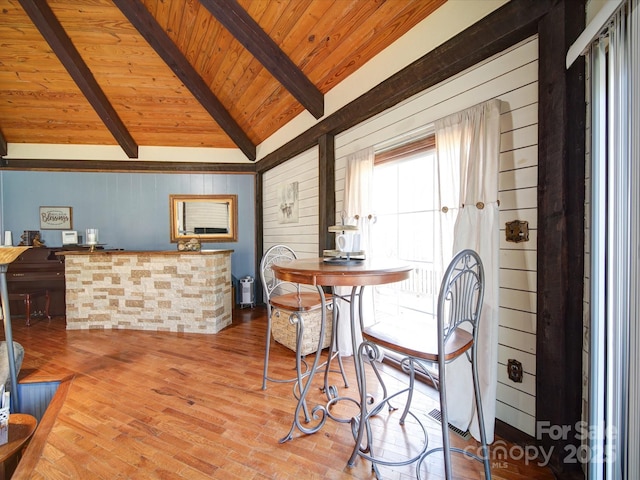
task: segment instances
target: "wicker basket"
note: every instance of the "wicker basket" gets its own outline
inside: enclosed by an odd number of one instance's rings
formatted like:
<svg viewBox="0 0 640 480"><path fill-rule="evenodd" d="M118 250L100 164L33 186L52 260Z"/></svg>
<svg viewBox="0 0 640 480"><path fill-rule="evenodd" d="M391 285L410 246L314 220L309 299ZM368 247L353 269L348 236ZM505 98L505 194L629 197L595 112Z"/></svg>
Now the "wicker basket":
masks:
<svg viewBox="0 0 640 480"><path fill-rule="evenodd" d="M279 309L272 309L272 323L271 325L273 338L279 343L295 352L296 348L296 325L290 322L290 317L292 312ZM321 326L321 309L301 313L304 323L304 329L301 347L301 355L305 356L317 351ZM322 343L322 349L329 347L331 343L332 333L332 308L327 308L326 319L327 317L324 339Z"/></svg>

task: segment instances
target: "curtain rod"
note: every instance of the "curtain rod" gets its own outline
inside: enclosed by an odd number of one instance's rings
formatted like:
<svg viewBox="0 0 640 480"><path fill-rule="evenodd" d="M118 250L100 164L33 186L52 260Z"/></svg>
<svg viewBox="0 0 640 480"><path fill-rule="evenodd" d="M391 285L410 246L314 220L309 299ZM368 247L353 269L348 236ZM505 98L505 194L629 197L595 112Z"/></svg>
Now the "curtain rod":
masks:
<svg viewBox="0 0 640 480"><path fill-rule="evenodd" d="M568 70L578 57L585 54L593 40L601 33L605 26L627 0L606 1L601 9L583 31L569 49L566 56L566 67Z"/></svg>

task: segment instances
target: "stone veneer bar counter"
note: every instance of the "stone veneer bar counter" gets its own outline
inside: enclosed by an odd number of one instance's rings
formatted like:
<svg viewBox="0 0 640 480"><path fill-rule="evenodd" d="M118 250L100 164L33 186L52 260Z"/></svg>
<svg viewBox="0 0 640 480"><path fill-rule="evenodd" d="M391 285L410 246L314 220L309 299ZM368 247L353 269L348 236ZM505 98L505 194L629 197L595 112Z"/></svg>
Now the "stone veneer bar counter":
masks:
<svg viewBox="0 0 640 480"><path fill-rule="evenodd" d="M232 323L231 250L203 250L199 252L159 251L122 251L98 250L94 252L84 251L65 251L57 253L65 256L66 314L67 329L126 329L214 334Z"/></svg>

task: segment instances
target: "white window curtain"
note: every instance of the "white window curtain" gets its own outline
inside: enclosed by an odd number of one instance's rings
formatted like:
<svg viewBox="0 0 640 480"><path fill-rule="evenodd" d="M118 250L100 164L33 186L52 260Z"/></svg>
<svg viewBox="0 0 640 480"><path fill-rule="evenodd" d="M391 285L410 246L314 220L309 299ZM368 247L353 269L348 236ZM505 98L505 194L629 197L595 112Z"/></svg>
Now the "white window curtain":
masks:
<svg viewBox="0 0 640 480"><path fill-rule="evenodd" d="M497 377L498 293L498 253L499 247L498 184L500 100L493 100L436 121L436 137L438 172L438 186L442 213L441 218L440 241L434 243L439 250L441 267L446 266L456 251L470 247L480 254L484 265L486 282L479 341L479 373L486 430L488 441L492 442L494 437L495 409ZM343 211L344 223L360 226L363 248L367 252L370 244L369 237L373 168L375 153L373 147L351 154L347 159ZM468 428L475 438L479 438L479 432L474 413L472 381L468 361L461 359L467 364L455 362L449 366L455 370L447 376L449 398L456 398L450 407L450 423L464 430ZM338 346L343 355L353 355L352 351L348 305L341 304ZM373 301L365 297L365 319L373 318ZM342 288L338 293L345 294L350 292ZM374 289L365 290L369 296Z"/></svg>
<svg viewBox="0 0 640 480"><path fill-rule="evenodd" d="M442 217L443 222L451 222L451 212L456 212L452 240L442 239L442 245L453 245L453 251L443 253L443 265L457 252L467 247L478 252L482 260L485 273L485 290L478 344L479 376L487 439L491 443L494 437L495 411L497 380L497 349L499 301L498 297L499 253L498 171L499 163L500 121L500 100L492 100L442 119L435 122L437 156ZM448 398L457 399L449 406L451 423L464 431L468 428L473 437L479 440L479 431L474 411L472 380L469 365L465 358L460 358L448 366L447 385ZM450 232L449 228L442 228L443 233Z"/></svg>
<svg viewBox="0 0 640 480"><path fill-rule="evenodd" d="M347 156L343 209L341 215L343 224L358 226L361 237L361 248L365 253L369 251L370 239L370 226L372 218L373 170L375 156L374 147L369 147ZM340 317L338 329L338 348L342 355L348 356L353 355L353 350L351 338L350 317L349 305L345 302L341 302L340 309ZM373 319L373 303L372 299L373 289L365 289L364 310L364 319ZM351 294L351 289L346 287L339 287L337 291L341 295L347 295Z"/></svg>

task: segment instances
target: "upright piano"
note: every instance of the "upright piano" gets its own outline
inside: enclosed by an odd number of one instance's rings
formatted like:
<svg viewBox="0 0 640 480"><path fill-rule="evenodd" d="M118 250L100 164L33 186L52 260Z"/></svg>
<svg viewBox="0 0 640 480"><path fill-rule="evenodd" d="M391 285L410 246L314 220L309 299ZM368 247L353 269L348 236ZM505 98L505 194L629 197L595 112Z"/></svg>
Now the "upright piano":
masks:
<svg viewBox="0 0 640 480"><path fill-rule="evenodd" d="M49 292L50 303L48 312L52 316L65 316L65 281L64 256L55 254L62 248L34 247L25 251L13 262L8 266L6 275L8 294L45 290ZM12 300L10 306L12 317L26 315L24 301ZM45 297L34 298L31 310L32 316L36 313L45 312Z"/></svg>

